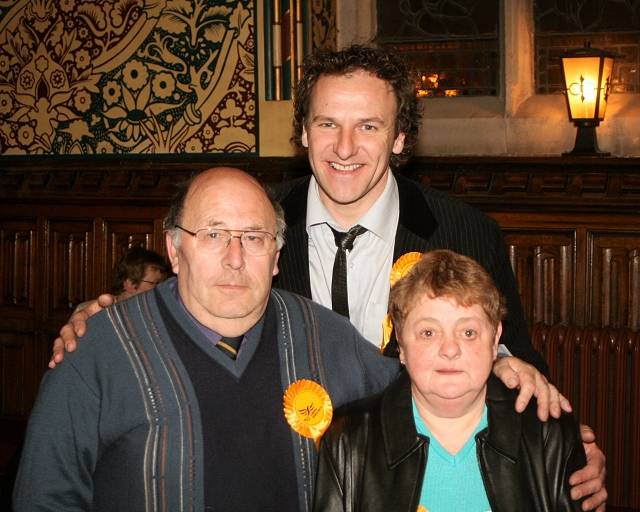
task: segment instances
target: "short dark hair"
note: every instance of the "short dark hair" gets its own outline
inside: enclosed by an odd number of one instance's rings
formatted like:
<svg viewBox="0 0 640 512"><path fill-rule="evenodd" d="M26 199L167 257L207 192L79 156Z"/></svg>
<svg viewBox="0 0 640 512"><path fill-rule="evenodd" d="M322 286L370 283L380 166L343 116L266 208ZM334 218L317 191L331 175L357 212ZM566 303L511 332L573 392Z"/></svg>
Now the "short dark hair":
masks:
<svg viewBox="0 0 640 512"><path fill-rule="evenodd" d="M124 282L127 278L132 282L134 286L138 286L144 277L146 270L150 267L154 268L160 271L164 280L169 276L169 268L164 258L159 254L154 251L145 248L141 246L135 246L131 248L122 256L113 269L112 274L112 293L118 294L124 291Z"/></svg>
<svg viewBox="0 0 640 512"><path fill-rule="evenodd" d="M363 70L387 82L392 88L396 97L398 109L395 124L396 136L401 132L405 134L404 147L400 154L391 154L390 164L393 169L397 169L406 163L410 156L416 143L421 120L421 112L414 85L410 77L409 69L404 60L390 50L360 45L352 45L342 50L336 51L325 49L318 50L306 58L303 64L303 74L295 89L294 104L294 133L293 140L298 147L302 147L301 139L303 127L309 113L311 98L315 85L321 76L340 76L359 70Z"/></svg>
<svg viewBox="0 0 640 512"><path fill-rule="evenodd" d="M191 178L175 184L176 190L172 198L167 215L164 217L163 227L165 231L171 231L176 230L176 227L181 224L186 197L190 187L196 176L192 176Z"/></svg>

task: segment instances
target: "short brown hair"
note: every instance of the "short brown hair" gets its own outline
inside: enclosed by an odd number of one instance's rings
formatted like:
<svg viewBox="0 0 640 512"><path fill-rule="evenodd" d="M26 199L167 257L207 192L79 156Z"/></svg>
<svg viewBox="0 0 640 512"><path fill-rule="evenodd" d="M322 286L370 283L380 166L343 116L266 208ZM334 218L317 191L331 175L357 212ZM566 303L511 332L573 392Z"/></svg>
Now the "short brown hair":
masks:
<svg viewBox="0 0 640 512"><path fill-rule="evenodd" d="M323 76L342 76L360 70L367 72L388 83L393 90L397 104L397 113L395 121L395 136L401 132L405 134L404 147L401 153L390 155L390 166L394 169L401 167L410 157L416 142L421 120L420 106L415 94L415 88L410 76L409 69L403 59L389 50L385 49L359 45L353 45L338 51L321 49L308 56L303 63L303 74L295 89L294 100L294 133L293 140L298 147L302 147L301 139L303 127L308 117L313 90L318 80Z"/></svg>
<svg viewBox="0 0 640 512"><path fill-rule="evenodd" d="M400 330L408 314L420 299L426 295L431 298L447 297L454 299L460 306L467 307L478 304L484 311L495 329L506 314L505 301L487 271L478 263L472 259L449 250L436 250L425 253L407 274L397 281L390 291L389 310L397 334Z"/></svg>

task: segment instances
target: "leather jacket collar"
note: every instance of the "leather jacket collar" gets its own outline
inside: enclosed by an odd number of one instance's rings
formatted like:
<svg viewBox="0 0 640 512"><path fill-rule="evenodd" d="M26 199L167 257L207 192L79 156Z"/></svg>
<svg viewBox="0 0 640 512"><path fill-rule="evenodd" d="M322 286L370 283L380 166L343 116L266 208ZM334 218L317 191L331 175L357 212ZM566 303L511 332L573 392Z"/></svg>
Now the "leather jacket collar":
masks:
<svg viewBox="0 0 640 512"><path fill-rule="evenodd" d="M337 411L335 424L330 428L322 445L317 483L316 510L324 512L342 512L356 510L375 512L414 512L418 504L428 456L428 439L417 434L413 418L410 378L404 371L382 394L355 402ZM537 419L535 403L530 404L523 413L517 413L514 407L516 391L507 389L492 375L487 387L488 427L476 435L476 452L488 500L493 512L532 512L579 511L582 503L571 501L568 483L569 475L586 463L575 420L564 414L560 419L542 423Z"/></svg>
<svg viewBox="0 0 640 512"><path fill-rule="evenodd" d="M411 384L407 372L403 371L401 375L387 389L382 397L381 410L382 433L388 465L392 467L404 461L429 440L419 435L415 428L412 406ZM522 425L522 416L514 410L514 391L506 389L492 374L488 382L487 394L488 414L488 421L489 427L478 433L477 437L484 440L496 453L512 462L517 462ZM509 425L509 428L491 428L493 425Z"/></svg>
<svg viewBox="0 0 640 512"><path fill-rule="evenodd" d="M381 408L381 414L382 432L387 462L390 467L394 467L404 461L423 445L428 444L428 439L417 434L413 417L411 387L409 376L404 370L399 377L389 386L382 397Z"/></svg>

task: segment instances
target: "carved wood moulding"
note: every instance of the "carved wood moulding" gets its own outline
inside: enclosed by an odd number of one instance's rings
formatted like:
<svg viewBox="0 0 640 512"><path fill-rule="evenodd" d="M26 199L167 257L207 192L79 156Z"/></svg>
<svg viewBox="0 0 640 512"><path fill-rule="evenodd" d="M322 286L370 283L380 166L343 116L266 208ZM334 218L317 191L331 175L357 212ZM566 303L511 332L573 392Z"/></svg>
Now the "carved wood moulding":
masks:
<svg viewBox="0 0 640 512"><path fill-rule="evenodd" d="M217 155L201 155L194 157L165 155L152 157L100 158L0 158L0 198L8 200L34 199L39 200L62 198L78 203L92 201L135 200L139 202L166 204L166 199L172 196L176 184L203 170L216 166L229 166L244 169L267 183L274 183L300 176L308 172L305 158L259 158L247 156L235 158Z"/></svg>
<svg viewBox="0 0 640 512"><path fill-rule="evenodd" d="M428 185L448 192L484 209L490 207L492 211L529 209L533 205L544 205L551 208L544 211L604 211L637 213L640 209L640 158L583 158L457 157L435 158L415 158L410 161L404 172Z"/></svg>
<svg viewBox="0 0 640 512"><path fill-rule="evenodd" d="M402 173L485 209L499 210L520 210L543 204L555 211L604 211L637 213L640 205L640 158L581 158L459 157L420 157L412 159ZM274 183L304 175L310 171L305 156L295 158L206 155L191 156L157 155L137 158L34 158L11 157L0 158L0 198L11 200L30 199L65 198L77 203L89 200L163 202L173 194L173 185L204 169L215 166L234 166L247 170L264 181Z"/></svg>

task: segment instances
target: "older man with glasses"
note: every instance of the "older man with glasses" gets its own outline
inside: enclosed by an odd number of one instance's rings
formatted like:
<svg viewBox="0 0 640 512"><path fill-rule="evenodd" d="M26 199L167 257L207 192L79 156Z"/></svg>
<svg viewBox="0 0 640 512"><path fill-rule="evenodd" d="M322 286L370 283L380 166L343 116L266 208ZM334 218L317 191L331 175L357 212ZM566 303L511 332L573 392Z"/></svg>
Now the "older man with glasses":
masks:
<svg viewBox="0 0 640 512"><path fill-rule="evenodd" d="M93 316L76 352L68 354L63 365L46 373L31 417L14 494L16 510L181 511L307 510L311 504L316 457L314 442L330 420L332 407L382 389L398 372L397 360L382 357L346 319L306 299L287 292L271 290L271 279L278 271L278 259L285 228L282 210L271 201L260 184L247 174L236 169L219 168L203 172L176 196L165 223L169 259L177 277Z"/></svg>

